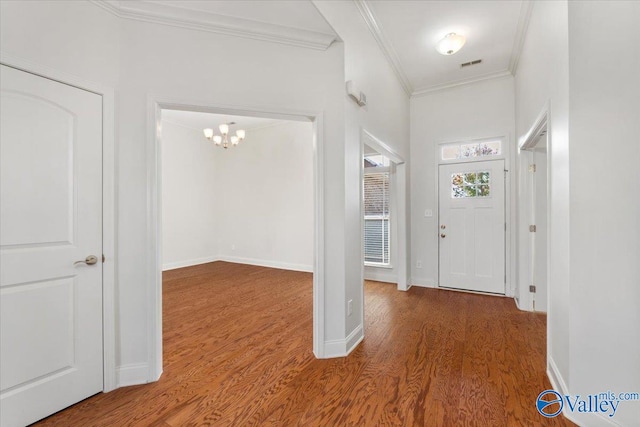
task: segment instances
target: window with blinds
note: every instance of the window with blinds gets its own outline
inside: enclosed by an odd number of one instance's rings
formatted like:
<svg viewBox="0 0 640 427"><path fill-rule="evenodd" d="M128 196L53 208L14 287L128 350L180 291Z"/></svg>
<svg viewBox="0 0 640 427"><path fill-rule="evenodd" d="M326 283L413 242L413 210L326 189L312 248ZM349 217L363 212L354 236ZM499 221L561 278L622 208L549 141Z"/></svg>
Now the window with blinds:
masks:
<svg viewBox="0 0 640 427"><path fill-rule="evenodd" d="M390 265L390 252L389 248L390 236L390 217L389 172L373 172L366 171L364 177L364 237L365 259L365 264L384 265Z"/></svg>

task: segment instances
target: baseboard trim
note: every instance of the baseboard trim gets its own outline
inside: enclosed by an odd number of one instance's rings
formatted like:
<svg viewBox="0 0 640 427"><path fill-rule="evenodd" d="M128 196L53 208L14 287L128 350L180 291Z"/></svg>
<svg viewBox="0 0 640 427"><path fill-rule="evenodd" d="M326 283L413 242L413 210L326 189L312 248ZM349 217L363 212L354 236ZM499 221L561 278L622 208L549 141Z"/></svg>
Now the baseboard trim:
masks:
<svg viewBox="0 0 640 427"><path fill-rule="evenodd" d="M245 264L272 268L305 272L313 272L313 265L308 265L266 260L230 256L226 256L213 256L181 261L167 263L163 265L162 270L165 271L192 266L218 261L222 261L241 264ZM373 281L377 279L369 279Z"/></svg>
<svg viewBox="0 0 640 427"><path fill-rule="evenodd" d="M216 256L208 256L210 257L205 257L194 259L181 261L171 262L163 264L162 269L164 271L187 267L197 265L218 261L220 257Z"/></svg>
<svg viewBox="0 0 640 427"><path fill-rule="evenodd" d="M149 367L147 363L142 363L138 364L129 364L120 366L116 368L117 383L117 387L123 387L135 385L145 384L149 382Z"/></svg>
<svg viewBox="0 0 640 427"><path fill-rule="evenodd" d="M247 258L222 255L217 258L218 261L222 261L241 264L246 264L265 267L288 270L306 272L313 272L313 265L298 264L276 261Z"/></svg>
<svg viewBox="0 0 640 427"><path fill-rule="evenodd" d="M577 425L584 427L596 427L605 426L620 427L622 426L611 419L600 414L578 414L568 411L565 404L565 408L562 413L564 417ZM547 365L547 375L552 386L552 388L563 396L571 395L565 382L553 358L550 357Z"/></svg>
<svg viewBox="0 0 640 427"><path fill-rule="evenodd" d="M412 286L428 288L436 288L437 286L434 280L432 279L423 279L417 278L412 280Z"/></svg>
<svg viewBox="0 0 640 427"><path fill-rule="evenodd" d="M324 356L321 358L335 358L348 356L357 346L363 339L364 337L362 325L359 325L344 339L326 341L324 347Z"/></svg>
<svg viewBox="0 0 640 427"><path fill-rule="evenodd" d="M367 271L367 267L365 267L364 278L366 280L376 281L381 282L397 284L398 280L397 279L397 274L381 272L379 271L370 271L372 270Z"/></svg>

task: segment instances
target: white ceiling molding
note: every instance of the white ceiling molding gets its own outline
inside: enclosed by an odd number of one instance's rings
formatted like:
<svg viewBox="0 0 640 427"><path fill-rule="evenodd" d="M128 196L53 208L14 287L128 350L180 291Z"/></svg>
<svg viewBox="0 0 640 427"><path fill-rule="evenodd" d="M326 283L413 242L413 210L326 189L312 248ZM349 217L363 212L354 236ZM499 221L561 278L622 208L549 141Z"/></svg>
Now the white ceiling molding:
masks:
<svg viewBox="0 0 640 427"><path fill-rule="evenodd" d="M121 18L129 19L221 34L319 50L325 50L337 39L337 35L317 32L241 18L165 5L155 2L103 0L89 0L94 4Z"/></svg>
<svg viewBox="0 0 640 427"><path fill-rule="evenodd" d="M416 97L428 95L440 91L457 87L479 82L493 79L497 79L507 77L512 77L511 73L507 68L505 70L493 73L483 75L468 79L460 80L448 83L418 89L413 92L412 97Z"/></svg>
<svg viewBox="0 0 640 427"><path fill-rule="evenodd" d="M402 67L397 54L390 41L389 41L370 7L366 0L353 0L382 52L386 58L397 77L407 96L411 97L413 92L413 88Z"/></svg>
<svg viewBox="0 0 640 427"><path fill-rule="evenodd" d="M513 47L510 59L509 68L510 73L515 76L520 57L523 47L530 19L533 6L533 2L529 0L525 0L522 4L516 33Z"/></svg>

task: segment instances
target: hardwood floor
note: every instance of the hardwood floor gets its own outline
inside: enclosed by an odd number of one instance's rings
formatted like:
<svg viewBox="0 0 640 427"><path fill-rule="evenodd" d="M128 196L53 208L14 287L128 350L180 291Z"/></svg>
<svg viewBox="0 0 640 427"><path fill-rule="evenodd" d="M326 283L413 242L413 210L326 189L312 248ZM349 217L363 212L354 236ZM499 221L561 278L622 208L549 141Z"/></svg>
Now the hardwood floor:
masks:
<svg viewBox="0 0 640 427"><path fill-rule="evenodd" d="M312 353L312 274L219 262L164 273L164 373L157 383L124 388L92 397L44 420L37 425L76 426L381 426L502 426L573 425L561 416L546 420L534 409L537 394L550 387L545 374L545 316L518 311L512 299L413 287L409 292L399 292L393 285L368 281L365 286L366 326L364 342L346 359L316 360Z"/></svg>

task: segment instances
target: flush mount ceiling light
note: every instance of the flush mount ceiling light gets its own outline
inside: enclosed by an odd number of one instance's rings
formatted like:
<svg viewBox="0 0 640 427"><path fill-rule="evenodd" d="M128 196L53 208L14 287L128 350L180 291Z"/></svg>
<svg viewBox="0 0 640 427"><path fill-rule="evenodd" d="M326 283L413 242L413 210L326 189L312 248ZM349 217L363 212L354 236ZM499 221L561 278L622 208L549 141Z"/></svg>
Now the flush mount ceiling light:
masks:
<svg viewBox="0 0 640 427"><path fill-rule="evenodd" d="M453 55L461 49L465 43L466 39L464 36L454 33L449 33L442 39L437 43L436 48L441 55Z"/></svg>
<svg viewBox="0 0 640 427"><path fill-rule="evenodd" d="M214 135L214 129L208 128L203 130L205 137L209 140L213 141L215 145L220 146L227 150L230 141L233 146L237 145L244 140L245 136L245 130L237 130L235 135L228 137L229 131L229 126L236 124L235 122L231 122L224 124L220 124L219 129L221 135Z"/></svg>

